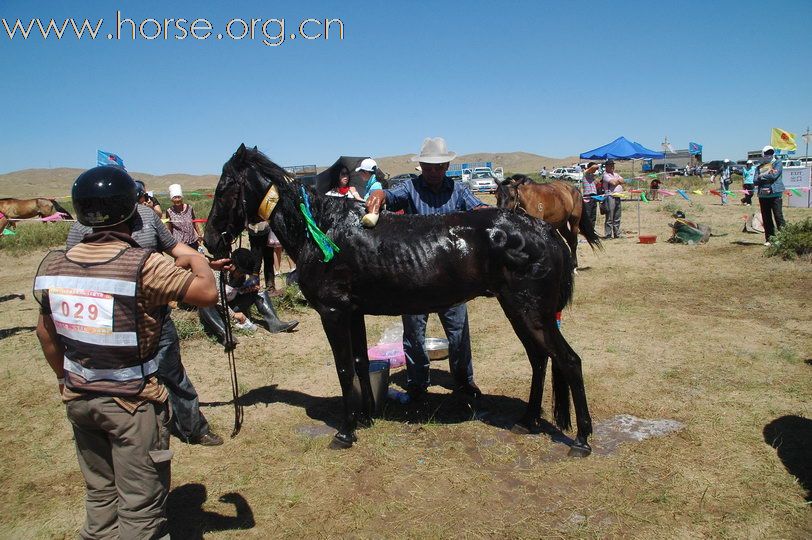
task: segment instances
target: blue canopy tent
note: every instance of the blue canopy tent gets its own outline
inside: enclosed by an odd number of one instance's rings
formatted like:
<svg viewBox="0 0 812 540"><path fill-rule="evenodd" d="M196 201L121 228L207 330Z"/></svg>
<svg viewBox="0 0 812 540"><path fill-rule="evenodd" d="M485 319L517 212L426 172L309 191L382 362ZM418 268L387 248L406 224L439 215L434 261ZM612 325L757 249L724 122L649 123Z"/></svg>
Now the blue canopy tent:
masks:
<svg viewBox="0 0 812 540"><path fill-rule="evenodd" d="M652 159L663 159L665 155L663 152L657 152L649 149L636 142L627 139L621 136L610 143L595 149L580 154L580 159L589 159L606 160L610 159L617 160ZM638 236L641 232L640 211L640 200L639 197L637 203L638 225ZM634 169L632 169L632 175L634 175ZM639 179L638 181L638 190L639 188Z"/></svg>
<svg viewBox="0 0 812 540"><path fill-rule="evenodd" d="M646 148L640 144L629 140L622 136L610 143L595 149L580 154L580 159L593 159L606 160L610 159L619 160L646 159L664 159L664 153L651 150Z"/></svg>

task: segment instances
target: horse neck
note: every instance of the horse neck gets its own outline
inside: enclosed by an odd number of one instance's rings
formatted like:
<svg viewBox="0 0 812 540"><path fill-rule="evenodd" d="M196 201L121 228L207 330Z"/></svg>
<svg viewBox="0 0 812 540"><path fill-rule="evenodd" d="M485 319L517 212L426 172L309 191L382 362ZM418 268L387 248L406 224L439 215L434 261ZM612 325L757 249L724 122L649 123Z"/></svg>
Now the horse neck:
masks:
<svg viewBox="0 0 812 540"><path fill-rule="evenodd" d="M307 241L307 228L306 221L299 208L299 204L301 200L301 184L295 180L288 183L275 182L279 195L279 200L269 219L270 224L280 242L288 253L295 259L299 258L299 254ZM266 192L270 188L271 182L264 188ZM311 208L314 202L311 194Z"/></svg>

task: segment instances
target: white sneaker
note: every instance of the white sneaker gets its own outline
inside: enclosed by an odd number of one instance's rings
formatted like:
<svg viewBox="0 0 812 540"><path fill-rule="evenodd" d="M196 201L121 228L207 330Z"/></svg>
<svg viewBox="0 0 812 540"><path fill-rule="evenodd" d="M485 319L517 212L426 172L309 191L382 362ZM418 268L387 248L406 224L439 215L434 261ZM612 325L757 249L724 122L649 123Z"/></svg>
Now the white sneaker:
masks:
<svg viewBox="0 0 812 540"><path fill-rule="evenodd" d="M764 243L764 246L771 246L771 243L768 241Z"/></svg>

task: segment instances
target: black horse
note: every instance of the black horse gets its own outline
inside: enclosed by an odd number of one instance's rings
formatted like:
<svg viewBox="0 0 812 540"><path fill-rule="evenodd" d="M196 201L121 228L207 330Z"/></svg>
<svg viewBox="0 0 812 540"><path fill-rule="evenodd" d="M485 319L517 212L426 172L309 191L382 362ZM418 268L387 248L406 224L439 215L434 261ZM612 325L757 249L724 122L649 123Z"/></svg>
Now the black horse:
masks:
<svg viewBox="0 0 812 540"><path fill-rule="evenodd" d="M569 454L584 457L592 451L586 439L592 432L580 360L557 328L555 316L571 299L573 283L569 250L552 228L528 217L494 208L435 216L402 216L384 212L373 230L361 227L364 205L348 200L321 196L308 189L259 151L241 146L223 167L205 232L205 245L215 257L224 256L246 225L268 217L270 201L274 206L269 223L287 252L296 261L302 294L319 314L333 353L342 390L345 416L333 444L348 448L356 440L355 431L358 423L369 425L372 421L373 401L369 378L364 314L389 315L429 313L480 296L496 296L527 352L532 366L532 383L527 410L514 429L528 432L540 426L542 393L548 356L552 358L553 415L559 428L570 429L570 392L575 406L578 433ZM341 249L329 263L308 232L303 210L309 203L314 221ZM359 406L351 399L353 375L358 374L363 395ZM453 374L458 382L466 380L465 373Z"/></svg>

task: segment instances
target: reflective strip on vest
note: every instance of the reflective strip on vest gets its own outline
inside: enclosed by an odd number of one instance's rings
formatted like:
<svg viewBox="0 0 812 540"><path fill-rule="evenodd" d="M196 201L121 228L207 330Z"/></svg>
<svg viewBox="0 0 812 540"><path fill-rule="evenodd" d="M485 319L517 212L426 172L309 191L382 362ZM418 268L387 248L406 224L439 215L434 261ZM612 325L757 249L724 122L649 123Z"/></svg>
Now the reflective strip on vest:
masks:
<svg viewBox="0 0 812 540"><path fill-rule="evenodd" d="M107 278L97 278L73 276L37 276L35 282L35 290L42 290L54 288L58 288L88 290L104 293L131 297L135 296L136 286L136 282L124 280Z"/></svg>
<svg viewBox="0 0 812 540"><path fill-rule="evenodd" d="M68 338L84 343L106 346L119 347L134 347L138 345L137 335L136 332L93 333L78 329L71 328L67 325L54 321L55 327L57 333Z"/></svg>
<svg viewBox="0 0 812 540"><path fill-rule="evenodd" d="M140 365L136 366L118 369L96 369L86 368L64 356L64 362L63 367L65 370L78 375L89 381L105 380L122 381L128 381L141 379L156 372L158 368L158 362L156 357Z"/></svg>

